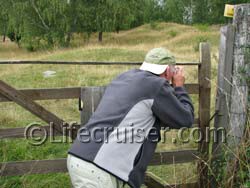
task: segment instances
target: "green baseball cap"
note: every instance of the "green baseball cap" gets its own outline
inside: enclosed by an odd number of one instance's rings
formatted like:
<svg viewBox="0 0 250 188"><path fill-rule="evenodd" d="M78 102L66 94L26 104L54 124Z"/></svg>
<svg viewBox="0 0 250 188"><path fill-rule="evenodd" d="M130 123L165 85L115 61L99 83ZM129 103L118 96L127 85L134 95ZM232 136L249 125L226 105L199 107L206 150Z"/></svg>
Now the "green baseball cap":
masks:
<svg viewBox="0 0 250 188"><path fill-rule="evenodd" d="M169 65L175 65L176 63L175 57L173 55L170 51L164 48L154 48L148 52L143 63L140 68L142 70L148 71L158 75L162 74L166 69Z"/></svg>

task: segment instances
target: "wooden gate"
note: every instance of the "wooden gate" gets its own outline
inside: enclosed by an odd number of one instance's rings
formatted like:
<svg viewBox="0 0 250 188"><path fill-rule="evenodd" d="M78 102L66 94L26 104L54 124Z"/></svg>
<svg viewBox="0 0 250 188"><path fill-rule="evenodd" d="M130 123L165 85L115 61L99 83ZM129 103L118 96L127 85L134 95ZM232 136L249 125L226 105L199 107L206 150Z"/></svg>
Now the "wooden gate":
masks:
<svg viewBox="0 0 250 188"><path fill-rule="evenodd" d="M81 97L84 102L82 117L82 122L86 121L94 111L104 90L104 87L86 87L42 89L37 89L17 90L0 80L0 102L9 102L11 101L16 103L48 123L53 122L55 125L56 130L55 135L62 135L62 124L67 124L64 121L34 101L38 100L67 99L77 99ZM154 155L150 165L172 164L174 159L175 163L185 163L197 160L197 166L199 174L198 182L189 184L169 185L165 182L160 180L156 175L148 172L146 174L145 185L150 188L181 187L191 188L198 187L206 187L208 183L207 180L207 168L206 163L208 156L208 144L203 138L199 145L198 149L157 152ZM184 85L189 94L193 94L198 95L199 99L198 114L198 118L194 121L205 135L206 133L206 129L209 125L210 111L210 96L211 92L210 77L211 66L210 51L210 46L206 43L200 43L200 60L196 63L177 63L177 65L194 66L198 67L198 83L188 83ZM66 159L54 159L52 160L36 160L30 161L8 162L0 163L0 176L18 176L26 174L38 174L62 172L67 172L66 163ZM57 64L80 65L140 65L141 62L136 63L116 62L118 63L108 62L66 62L36 61L0 61L0 64ZM23 138L24 134L25 128L13 128L11 129L0 129L0 139L9 138ZM48 124L44 129L49 130ZM79 124L74 126L79 129ZM93 98L97 100L89 100Z"/></svg>

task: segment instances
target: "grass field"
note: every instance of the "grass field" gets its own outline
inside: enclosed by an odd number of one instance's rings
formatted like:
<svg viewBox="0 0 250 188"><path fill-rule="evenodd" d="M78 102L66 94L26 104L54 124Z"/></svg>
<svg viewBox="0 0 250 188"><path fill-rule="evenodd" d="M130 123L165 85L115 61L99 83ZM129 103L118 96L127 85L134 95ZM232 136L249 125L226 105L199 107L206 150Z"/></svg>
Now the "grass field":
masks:
<svg viewBox="0 0 250 188"><path fill-rule="evenodd" d="M217 63L218 57L219 31L219 26L210 26L205 28L197 26L189 26L170 23L160 23L152 28L149 24L127 31L123 31L119 33L104 33L104 40L101 44L97 42L97 34L93 35L89 42L84 41L84 37L80 35L75 35L71 48L48 50L44 49L37 52L29 52L24 49L18 48L16 44L10 42L0 43L0 60L53 60L76 61L143 61L146 52L152 48L162 46L167 48L175 54L178 62L197 62L199 58L198 46L199 42L209 42L211 46L212 62L212 109L213 111L216 80ZM0 65L0 78L16 88L47 88L58 87L107 85L116 75L132 68L137 68L137 66L98 66L90 65L86 66L72 65ZM0 162L42 159L49 159L65 157L70 144L57 144L47 143L41 146L36 147L29 145L28 141L23 139L5 139L0 141ZM0 179L0 187L70 187L70 183L68 174L60 174L32 175L19 177L3 178ZM0 128L20 127L24 127L33 122L42 122L40 120L13 103L0 103ZM156 167L149 167L149 171L152 171L169 183L175 183L195 181L196 166L192 163L177 165L167 165ZM76 100L55 100L38 102L62 118L66 121L79 121L80 119ZM170 138L166 144L159 144L157 150L168 150L172 149L196 147L195 143L182 144L178 142L173 145ZM186 80L190 83L197 83L197 69L186 67ZM43 78L43 71L50 70L56 71L56 76L48 78ZM196 117L197 115L197 96L191 95L196 108ZM177 133L172 131L167 136L173 136Z"/></svg>

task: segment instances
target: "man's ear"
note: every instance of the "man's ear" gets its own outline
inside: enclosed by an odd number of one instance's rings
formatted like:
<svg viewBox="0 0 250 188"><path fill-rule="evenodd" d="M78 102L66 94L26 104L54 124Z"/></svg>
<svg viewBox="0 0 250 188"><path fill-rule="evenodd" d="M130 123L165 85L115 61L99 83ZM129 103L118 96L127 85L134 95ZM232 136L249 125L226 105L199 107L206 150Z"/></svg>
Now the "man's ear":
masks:
<svg viewBox="0 0 250 188"><path fill-rule="evenodd" d="M168 74L169 68L166 68L165 73L166 79L168 76Z"/></svg>
<svg viewBox="0 0 250 188"><path fill-rule="evenodd" d="M163 73L159 75L160 77L165 78L166 78L165 71Z"/></svg>

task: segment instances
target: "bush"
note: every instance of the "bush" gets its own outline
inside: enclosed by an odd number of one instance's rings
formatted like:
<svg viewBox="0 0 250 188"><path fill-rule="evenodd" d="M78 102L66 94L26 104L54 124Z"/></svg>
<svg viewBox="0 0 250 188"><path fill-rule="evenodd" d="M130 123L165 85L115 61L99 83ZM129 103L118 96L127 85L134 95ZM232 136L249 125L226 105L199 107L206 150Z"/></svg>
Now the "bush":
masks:
<svg viewBox="0 0 250 188"><path fill-rule="evenodd" d="M194 27L200 31L205 32L209 30L209 25L207 24L195 24Z"/></svg>
<svg viewBox="0 0 250 188"><path fill-rule="evenodd" d="M25 37L24 36L21 42L21 46L25 48L28 52L35 52L40 46L38 41L33 39L34 40L31 40Z"/></svg>
<svg viewBox="0 0 250 188"><path fill-rule="evenodd" d="M31 44L26 44L25 47L26 50L30 52L34 52L35 51L35 47Z"/></svg>
<svg viewBox="0 0 250 188"><path fill-rule="evenodd" d="M170 30L168 34L172 37L172 38L176 36L177 36L177 32L172 30L171 31Z"/></svg>
<svg viewBox="0 0 250 188"><path fill-rule="evenodd" d="M20 42L22 38L21 35L11 31L12 32L8 32L7 35L7 36L12 42L16 42L19 46L20 44Z"/></svg>

